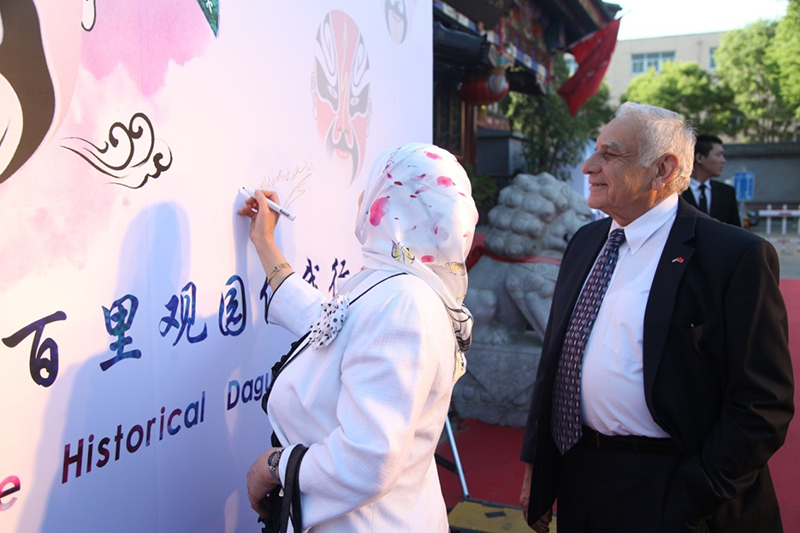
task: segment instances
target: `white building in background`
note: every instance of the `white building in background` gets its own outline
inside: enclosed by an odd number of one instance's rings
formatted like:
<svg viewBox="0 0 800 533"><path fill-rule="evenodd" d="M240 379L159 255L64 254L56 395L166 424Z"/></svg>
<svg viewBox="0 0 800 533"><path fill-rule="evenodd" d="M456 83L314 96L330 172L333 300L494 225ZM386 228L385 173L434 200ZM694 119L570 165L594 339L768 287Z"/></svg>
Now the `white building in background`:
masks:
<svg viewBox="0 0 800 533"><path fill-rule="evenodd" d="M618 41L605 78L610 87L611 102L615 105L619 103L619 97L623 94L635 76L645 73L650 67L660 71L666 61L696 62L704 69L715 70L714 53L719 45L720 39L725 32L704 33Z"/></svg>

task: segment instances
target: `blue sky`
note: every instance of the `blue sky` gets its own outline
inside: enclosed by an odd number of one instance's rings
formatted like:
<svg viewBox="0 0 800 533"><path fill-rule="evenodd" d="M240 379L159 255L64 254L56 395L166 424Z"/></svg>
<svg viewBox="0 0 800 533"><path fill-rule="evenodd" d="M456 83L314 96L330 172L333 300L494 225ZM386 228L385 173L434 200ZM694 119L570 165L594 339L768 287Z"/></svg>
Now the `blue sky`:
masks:
<svg viewBox="0 0 800 533"><path fill-rule="evenodd" d="M622 6L621 12L624 16L620 26L618 39L634 39L672 35L725 31L739 28L759 19L777 19L785 13L788 0L670 0L666 2L655 0L609 0Z"/></svg>

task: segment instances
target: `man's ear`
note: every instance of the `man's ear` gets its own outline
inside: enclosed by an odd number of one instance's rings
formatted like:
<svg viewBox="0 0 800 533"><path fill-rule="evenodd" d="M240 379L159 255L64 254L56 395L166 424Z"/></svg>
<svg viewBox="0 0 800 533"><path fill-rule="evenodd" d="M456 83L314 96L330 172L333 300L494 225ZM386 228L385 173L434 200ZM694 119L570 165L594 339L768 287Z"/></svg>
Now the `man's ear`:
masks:
<svg viewBox="0 0 800 533"><path fill-rule="evenodd" d="M656 173L652 181L651 188L654 190L661 190L677 176L679 164L678 159L674 154L667 154L658 161L656 165Z"/></svg>

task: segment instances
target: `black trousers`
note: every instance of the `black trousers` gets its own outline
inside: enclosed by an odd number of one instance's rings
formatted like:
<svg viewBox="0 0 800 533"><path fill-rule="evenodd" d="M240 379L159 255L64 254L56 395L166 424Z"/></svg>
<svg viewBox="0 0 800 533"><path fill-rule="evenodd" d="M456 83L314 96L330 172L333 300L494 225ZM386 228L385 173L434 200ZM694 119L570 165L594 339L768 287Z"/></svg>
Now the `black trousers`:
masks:
<svg viewBox="0 0 800 533"><path fill-rule="evenodd" d="M676 454L652 453L598 449L581 441L563 456L559 479L557 507L557 533L698 533L709 530L694 509L682 480L677 473L681 460Z"/></svg>

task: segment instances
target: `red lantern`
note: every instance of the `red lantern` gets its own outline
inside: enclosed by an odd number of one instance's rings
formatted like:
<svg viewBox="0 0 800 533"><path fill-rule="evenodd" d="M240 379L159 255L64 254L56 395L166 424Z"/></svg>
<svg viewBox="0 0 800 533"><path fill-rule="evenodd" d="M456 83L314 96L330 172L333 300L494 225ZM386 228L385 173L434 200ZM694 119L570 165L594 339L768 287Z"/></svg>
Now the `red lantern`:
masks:
<svg viewBox="0 0 800 533"><path fill-rule="evenodd" d="M488 105L502 100L508 92L509 85L505 75L506 67L495 67L490 69L476 78L464 81L459 92L461 99L468 103L476 105Z"/></svg>

